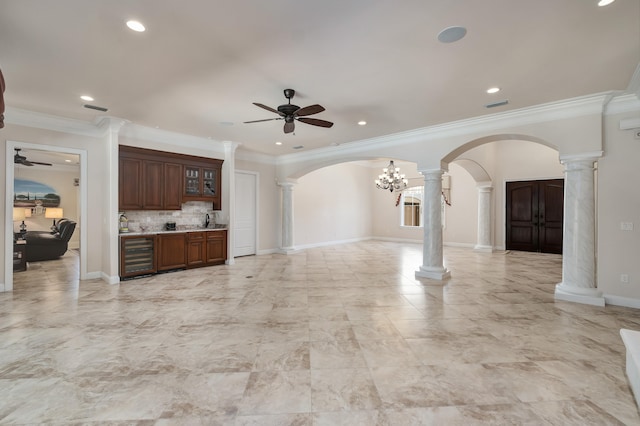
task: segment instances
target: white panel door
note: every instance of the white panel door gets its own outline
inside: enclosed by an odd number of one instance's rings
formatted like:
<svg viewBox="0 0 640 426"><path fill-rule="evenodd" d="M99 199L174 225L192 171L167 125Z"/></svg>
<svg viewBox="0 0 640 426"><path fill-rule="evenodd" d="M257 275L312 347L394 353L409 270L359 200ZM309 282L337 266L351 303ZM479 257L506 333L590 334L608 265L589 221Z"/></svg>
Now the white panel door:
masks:
<svg viewBox="0 0 640 426"><path fill-rule="evenodd" d="M235 179L235 193L234 250L234 257L256 254L256 219L257 215L256 211L257 207L256 201L257 189L257 175L250 173L240 172L236 172Z"/></svg>

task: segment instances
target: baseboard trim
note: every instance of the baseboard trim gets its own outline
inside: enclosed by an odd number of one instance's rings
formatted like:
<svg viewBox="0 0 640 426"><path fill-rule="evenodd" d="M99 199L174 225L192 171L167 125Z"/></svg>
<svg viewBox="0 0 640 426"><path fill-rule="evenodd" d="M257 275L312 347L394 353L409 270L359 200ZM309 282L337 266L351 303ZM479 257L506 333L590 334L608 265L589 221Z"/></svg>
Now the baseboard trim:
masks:
<svg viewBox="0 0 640 426"><path fill-rule="evenodd" d="M256 254L257 255L266 255L275 254L277 253L277 249L273 248L272 249L268 249L258 250Z"/></svg>
<svg viewBox="0 0 640 426"><path fill-rule="evenodd" d="M407 239L400 238L386 237L372 237L368 238L370 239L389 242L407 243L418 244L423 244L423 240Z"/></svg>
<svg viewBox="0 0 640 426"><path fill-rule="evenodd" d="M619 296L604 294L603 296L607 305L611 305L625 307L640 309L640 299L637 299Z"/></svg>
<svg viewBox="0 0 640 426"><path fill-rule="evenodd" d="M455 247L464 248L470 248L472 249L476 247L476 245L472 243L464 243L450 242L447 242L443 243L443 246Z"/></svg>
<svg viewBox="0 0 640 426"><path fill-rule="evenodd" d="M118 284L120 283L120 277L118 276L110 276L103 272L102 271L101 276L102 280L111 285Z"/></svg>
<svg viewBox="0 0 640 426"><path fill-rule="evenodd" d="M300 245L296 245L293 252L298 252L302 250L313 248L323 247L327 246L344 244L351 243L366 241L372 239L372 237L360 237L362 238L357 238L342 240L321 242L317 243L308 244Z"/></svg>

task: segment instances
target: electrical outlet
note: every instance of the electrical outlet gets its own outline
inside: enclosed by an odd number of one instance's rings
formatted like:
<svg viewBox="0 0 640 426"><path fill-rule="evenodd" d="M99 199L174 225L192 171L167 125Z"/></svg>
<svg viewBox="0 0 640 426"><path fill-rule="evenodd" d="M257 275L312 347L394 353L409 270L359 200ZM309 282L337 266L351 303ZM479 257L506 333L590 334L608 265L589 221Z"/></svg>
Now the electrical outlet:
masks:
<svg viewBox="0 0 640 426"><path fill-rule="evenodd" d="M627 274L621 274L620 277L620 281L623 283L629 283L629 275Z"/></svg>

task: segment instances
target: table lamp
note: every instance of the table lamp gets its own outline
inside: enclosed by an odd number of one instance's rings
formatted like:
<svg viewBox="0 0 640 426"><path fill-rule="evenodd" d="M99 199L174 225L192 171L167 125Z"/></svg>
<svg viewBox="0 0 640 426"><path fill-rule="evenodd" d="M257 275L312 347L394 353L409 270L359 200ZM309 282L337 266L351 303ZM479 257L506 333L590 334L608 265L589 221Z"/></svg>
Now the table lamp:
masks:
<svg viewBox="0 0 640 426"><path fill-rule="evenodd" d="M63 218L63 209L61 208L46 208L45 213L45 218L53 219L53 227L55 227L56 223L55 224L55 219L59 219Z"/></svg>
<svg viewBox="0 0 640 426"><path fill-rule="evenodd" d="M22 222L20 226L20 233L23 234L26 232L26 225L24 221L26 217L31 217L31 211L30 209L18 208L13 208L13 221L20 221ZM27 212L29 213L27 216Z"/></svg>

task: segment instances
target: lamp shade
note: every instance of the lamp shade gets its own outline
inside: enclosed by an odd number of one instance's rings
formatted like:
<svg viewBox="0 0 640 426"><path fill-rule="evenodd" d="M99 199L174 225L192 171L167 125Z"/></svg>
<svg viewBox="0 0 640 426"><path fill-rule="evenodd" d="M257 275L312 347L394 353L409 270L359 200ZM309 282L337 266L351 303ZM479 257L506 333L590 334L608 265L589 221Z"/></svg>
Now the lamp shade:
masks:
<svg viewBox="0 0 640 426"><path fill-rule="evenodd" d="M45 218L54 219L59 219L63 217L63 209L61 208L46 208L45 213Z"/></svg>
<svg viewBox="0 0 640 426"><path fill-rule="evenodd" d="M25 218L25 209L23 208L13 208L13 221L23 221Z"/></svg>

